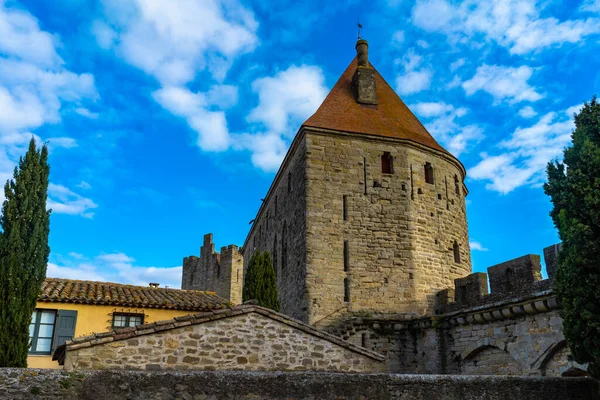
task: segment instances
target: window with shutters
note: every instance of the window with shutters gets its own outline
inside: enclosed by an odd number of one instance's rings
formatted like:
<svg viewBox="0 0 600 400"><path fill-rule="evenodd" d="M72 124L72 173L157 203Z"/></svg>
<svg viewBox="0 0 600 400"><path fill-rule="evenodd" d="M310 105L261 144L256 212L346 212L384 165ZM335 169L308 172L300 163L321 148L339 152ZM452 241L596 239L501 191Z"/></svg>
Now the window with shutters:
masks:
<svg viewBox="0 0 600 400"><path fill-rule="evenodd" d="M30 344L29 354L51 354L55 323L56 321L56 310L48 310L36 309L33 313L31 322L29 328Z"/></svg>
<svg viewBox="0 0 600 400"><path fill-rule="evenodd" d="M114 312L113 317L112 328L134 327L142 325L144 320L144 314L134 313L128 313Z"/></svg>
<svg viewBox="0 0 600 400"><path fill-rule="evenodd" d="M71 340L75 335L75 331L77 318L77 310L58 310L56 322L54 338L53 342L53 351L59 346L63 345L67 340Z"/></svg>
<svg viewBox="0 0 600 400"><path fill-rule="evenodd" d="M77 311L73 310L57 310L37 309L33 312L31 322L29 327L30 345L29 353L36 355L49 355L58 347L74 337L77 317Z"/></svg>

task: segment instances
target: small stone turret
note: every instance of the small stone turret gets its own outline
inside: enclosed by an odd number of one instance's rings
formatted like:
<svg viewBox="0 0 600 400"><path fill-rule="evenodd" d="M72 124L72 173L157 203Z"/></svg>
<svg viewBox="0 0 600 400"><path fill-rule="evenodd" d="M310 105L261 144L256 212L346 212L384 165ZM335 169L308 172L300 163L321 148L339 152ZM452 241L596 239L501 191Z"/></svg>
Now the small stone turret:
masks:
<svg viewBox="0 0 600 400"><path fill-rule="evenodd" d="M236 245L223 246L220 253L215 252L214 247L212 234L206 234L200 252L200 257L194 256L184 257L183 264L182 289L187 290L197 290L214 291L218 295L230 301L235 304L239 304L242 300L243 270L243 257Z"/></svg>
<svg viewBox="0 0 600 400"><path fill-rule="evenodd" d="M363 39L359 39L356 44L357 58L357 67L352 80L352 85L355 99L358 103L370 105L377 105L378 102L376 90L375 73L368 60L368 45L367 41Z"/></svg>

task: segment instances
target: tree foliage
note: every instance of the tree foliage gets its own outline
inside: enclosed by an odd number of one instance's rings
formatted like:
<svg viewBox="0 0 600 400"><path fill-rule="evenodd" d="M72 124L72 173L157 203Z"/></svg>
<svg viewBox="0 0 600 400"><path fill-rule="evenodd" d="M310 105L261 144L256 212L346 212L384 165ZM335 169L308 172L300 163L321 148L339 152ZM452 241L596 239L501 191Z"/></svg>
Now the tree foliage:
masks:
<svg viewBox="0 0 600 400"><path fill-rule="evenodd" d="M45 276L50 249L48 243L50 212L46 208L49 168L47 161L48 151L45 144L39 150L32 137L26 155L20 158L18 167L15 168L13 178L7 181L4 188L5 200L2 206L0 221L2 232L0 236L0 367L26 367L29 344L29 325Z"/></svg>
<svg viewBox="0 0 600 400"><path fill-rule="evenodd" d="M270 253L267 251L262 252L259 250L254 253L250 259L244 279L244 283L242 295L243 301L256 300L260 306L272 309L276 311L280 311L280 303L278 299L278 291L275 271L271 259Z"/></svg>
<svg viewBox="0 0 600 400"><path fill-rule="evenodd" d="M595 377L600 377L600 298L597 293L600 288L600 104L594 95L590 103L585 103L581 111L575 117L575 130L572 134L572 146L565 149L563 162L552 161L547 167L548 183L544 185L544 192L550 196L554 207L550 213L563 243L562 249L559 255L554 288L563 307L562 313L564 333L575 360L581 363L589 363L589 370Z"/></svg>

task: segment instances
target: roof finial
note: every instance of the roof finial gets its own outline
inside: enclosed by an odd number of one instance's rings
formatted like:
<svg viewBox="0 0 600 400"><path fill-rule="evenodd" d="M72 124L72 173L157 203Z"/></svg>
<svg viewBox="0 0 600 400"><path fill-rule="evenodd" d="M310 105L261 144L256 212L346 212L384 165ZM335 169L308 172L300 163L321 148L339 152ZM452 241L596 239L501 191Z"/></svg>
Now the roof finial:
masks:
<svg viewBox="0 0 600 400"><path fill-rule="evenodd" d="M361 29L364 27L360 24L359 17L357 20L358 36L357 40L361 40Z"/></svg>

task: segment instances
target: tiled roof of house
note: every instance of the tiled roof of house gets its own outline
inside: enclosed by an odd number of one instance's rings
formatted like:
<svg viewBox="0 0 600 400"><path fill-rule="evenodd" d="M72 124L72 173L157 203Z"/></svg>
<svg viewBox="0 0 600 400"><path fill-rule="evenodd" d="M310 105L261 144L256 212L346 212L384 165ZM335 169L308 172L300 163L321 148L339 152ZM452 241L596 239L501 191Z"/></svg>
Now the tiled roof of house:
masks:
<svg viewBox="0 0 600 400"><path fill-rule="evenodd" d="M350 350L367 356L378 361L386 360L384 356L373 351L355 345L323 331L318 330L309 325L269 309L254 305L239 305L231 308L181 316L170 320L158 321L134 327L119 328L111 332L97 333L69 340L63 345L58 347L53 356L53 360L58 360L61 365L64 361L67 351L88 347L119 340L124 340L135 337L179 328L185 326L201 324L206 322L224 319L243 314L256 313L280 322L289 326L333 343Z"/></svg>
<svg viewBox="0 0 600 400"><path fill-rule="evenodd" d="M366 105L358 103L355 98L351 86L353 75L357 68L357 59L355 58L347 68L316 112L304 122L302 126L387 137L408 140L448 153L445 149L437 143L427 130L374 67L374 72L378 105Z"/></svg>
<svg viewBox="0 0 600 400"><path fill-rule="evenodd" d="M38 301L43 302L73 303L132 307L151 308L197 311L207 311L232 307L233 304L211 292L138 286L107 282L74 280L57 278L47 278L42 285L42 291Z"/></svg>

